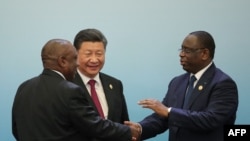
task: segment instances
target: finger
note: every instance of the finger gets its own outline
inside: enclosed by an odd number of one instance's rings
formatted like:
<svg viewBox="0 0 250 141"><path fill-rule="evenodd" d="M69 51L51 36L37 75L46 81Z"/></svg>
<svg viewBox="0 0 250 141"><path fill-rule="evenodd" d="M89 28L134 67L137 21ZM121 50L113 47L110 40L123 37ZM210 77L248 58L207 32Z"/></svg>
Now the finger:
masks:
<svg viewBox="0 0 250 141"><path fill-rule="evenodd" d="M132 125L133 125L133 123L129 121L124 121L124 124L129 126Z"/></svg>
<svg viewBox="0 0 250 141"><path fill-rule="evenodd" d="M144 105L148 103L145 101L139 101L138 104L140 105Z"/></svg>
<svg viewBox="0 0 250 141"><path fill-rule="evenodd" d="M138 103L143 103L151 101L153 99L142 99L144 100L139 100Z"/></svg>
<svg viewBox="0 0 250 141"><path fill-rule="evenodd" d="M137 141L137 138L136 137L132 137L132 141Z"/></svg>

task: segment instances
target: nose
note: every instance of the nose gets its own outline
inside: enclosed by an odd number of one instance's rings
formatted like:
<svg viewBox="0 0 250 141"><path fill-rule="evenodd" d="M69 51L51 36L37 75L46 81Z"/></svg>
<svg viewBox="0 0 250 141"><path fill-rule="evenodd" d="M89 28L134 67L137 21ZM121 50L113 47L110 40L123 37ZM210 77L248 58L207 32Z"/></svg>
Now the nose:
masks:
<svg viewBox="0 0 250 141"><path fill-rule="evenodd" d="M181 50L179 53L179 56L182 57L185 55L185 52Z"/></svg>
<svg viewBox="0 0 250 141"><path fill-rule="evenodd" d="M90 62L98 62L98 60L96 56L94 55L92 55L91 59L90 57Z"/></svg>

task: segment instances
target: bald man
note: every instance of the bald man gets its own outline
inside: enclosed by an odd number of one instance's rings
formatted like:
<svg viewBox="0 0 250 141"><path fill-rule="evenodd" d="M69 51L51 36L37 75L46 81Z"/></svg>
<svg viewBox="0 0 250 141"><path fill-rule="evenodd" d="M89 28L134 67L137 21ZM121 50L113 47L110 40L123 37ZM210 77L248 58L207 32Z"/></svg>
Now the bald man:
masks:
<svg viewBox="0 0 250 141"><path fill-rule="evenodd" d="M103 139L124 141L133 140L138 136L138 130L135 128L112 122L108 120L104 120L98 116L98 115L89 104L84 92L80 87L70 82L73 78L75 74L77 65L76 61L77 57L77 53L71 42L61 39L52 39L45 44L42 50L41 55L44 69L41 74L22 83L17 90L13 105L12 114L12 132L17 141L90 141L93 137Z"/></svg>

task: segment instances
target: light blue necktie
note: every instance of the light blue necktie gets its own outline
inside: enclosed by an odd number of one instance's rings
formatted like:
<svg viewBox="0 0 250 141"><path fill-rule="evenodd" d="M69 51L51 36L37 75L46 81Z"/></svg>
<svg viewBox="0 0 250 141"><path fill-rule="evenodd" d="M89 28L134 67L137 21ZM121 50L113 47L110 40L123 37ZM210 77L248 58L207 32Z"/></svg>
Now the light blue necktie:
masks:
<svg viewBox="0 0 250 141"><path fill-rule="evenodd" d="M193 75L192 75L189 80L188 88L187 89L184 102L183 107L185 109L187 109L188 102L191 96L193 90L194 82L196 81L196 77Z"/></svg>

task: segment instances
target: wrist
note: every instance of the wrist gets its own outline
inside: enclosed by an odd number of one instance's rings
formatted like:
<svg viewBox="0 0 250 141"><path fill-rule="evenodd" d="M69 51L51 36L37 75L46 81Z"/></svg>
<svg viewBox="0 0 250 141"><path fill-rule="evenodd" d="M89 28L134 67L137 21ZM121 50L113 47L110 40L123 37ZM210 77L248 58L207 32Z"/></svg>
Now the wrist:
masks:
<svg viewBox="0 0 250 141"><path fill-rule="evenodd" d="M171 107L168 107L167 112L168 110L168 115L170 113L171 109Z"/></svg>
<svg viewBox="0 0 250 141"><path fill-rule="evenodd" d="M168 107L167 110L167 116L165 117L169 117L169 115L171 111L171 107Z"/></svg>
<svg viewBox="0 0 250 141"><path fill-rule="evenodd" d="M142 126L138 123L136 123L136 125L140 136L142 133Z"/></svg>

